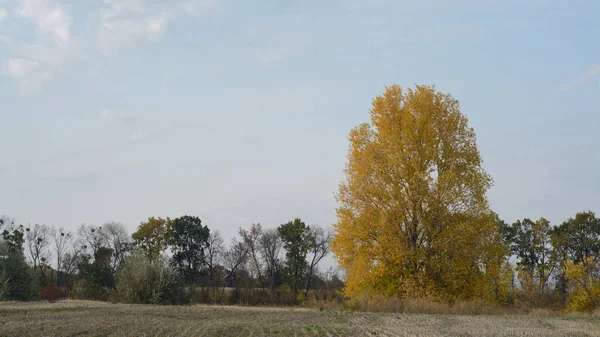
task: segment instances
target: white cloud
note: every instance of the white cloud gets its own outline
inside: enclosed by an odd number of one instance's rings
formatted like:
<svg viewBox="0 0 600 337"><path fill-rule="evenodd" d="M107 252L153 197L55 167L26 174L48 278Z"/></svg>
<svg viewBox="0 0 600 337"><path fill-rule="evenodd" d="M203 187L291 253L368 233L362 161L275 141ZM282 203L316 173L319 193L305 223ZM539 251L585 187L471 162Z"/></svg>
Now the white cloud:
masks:
<svg viewBox="0 0 600 337"><path fill-rule="evenodd" d="M165 37L170 22L184 15L199 15L212 8L216 0L185 0L163 1L139 0L107 0L97 1L95 20L85 22L92 36L88 36L85 31L78 33L72 30L73 20L77 18L72 16L65 0L15 0L16 6L14 10L15 18L32 23L32 27L39 32L30 40L4 35L0 28L0 47L6 46L10 59L0 59L1 74L16 80L23 93L38 91L50 78L59 73L71 61L80 60L96 61L96 53L112 57L123 51L129 50L145 43L156 43ZM0 7L0 24L8 16L6 11ZM5 0L0 0L1 5Z"/></svg>
<svg viewBox="0 0 600 337"><path fill-rule="evenodd" d="M41 67L39 62L21 58L10 58L2 63L2 72L3 74L16 80L19 85L22 94L28 94L36 92L40 90L44 82L51 77L49 72Z"/></svg>
<svg viewBox="0 0 600 337"><path fill-rule="evenodd" d="M126 12L133 13L142 13L146 10L146 6L145 1L141 0L104 0L104 3L110 6L109 12L114 14Z"/></svg>
<svg viewBox="0 0 600 337"><path fill-rule="evenodd" d="M96 32L99 48L102 53L108 56L113 56L124 50L129 49L142 42L155 42L161 39L165 35L169 20L169 14L162 10L155 8L149 8L145 2L140 0L104 0L107 7L101 9L100 20Z"/></svg>
<svg viewBox="0 0 600 337"><path fill-rule="evenodd" d="M70 28L72 21L70 14L61 4L53 0L20 0L20 4L16 11L17 14L22 17L34 21L40 31L51 34L59 45L67 45L71 37L70 32Z"/></svg>
<svg viewBox="0 0 600 337"><path fill-rule="evenodd" d="M22 94L30 94L41 90L45 82L49 80L67 59L74 59L80 54L76 44L72 42L70 29L72 21L71 16L67 9L63 7L61 3L55 0L20 0L14 12L17 17L34 23L37 30L43 34L36 39L40 41L24 41L20 39L14 39L8 36L0 35L0 42L4 43L13 56L6 60L2 61L2 73L16 81ZM53 39L47 39L48 34Z"/></svg>
<svg viewBox="0 0 600 337"><path fill-rule="evenodd" d="M81 50L73 43L68 46L56 46L39 43L25 43L11 38L7 36L0 35L0 42L5 43L9 50L19 55L24 58L31 59L42 63L55 64L63 62L67 59L73 59L81 56Z"/></svg>
<svg viewBox="0 0 600 337"><path fill-rule="evenodd" d="M600 64L594 64L588 68L583 76L577 80L571 83L565 84L563 84L560 88L561 91L568 91L584 85L589 81L593 80L596 77L600 75Z"/></svg>
<svg viewBox="0 0 600 337"><path fill-rule="evenodd" d="M214 10L216 4L216 0L186 0L181 2L180 6L188 15L197 16L208 14Z"/></svg>
<svg viewBox="0 0 600 337"><path fill-rule="evenodd" d="M153 18L148 20L146 26L149 40L154 41L159 40L164 34L166 30L167 25L167 21L168 21L166 17L159 17Z"/></svg>
<svg viewBox="0 0 600 337"><path fill-rule="evenodd" d="M0 35L0 44L4 44L12 55L12 59L4 60L4 75L17 80L22 93L26 94L38 91L42 88L43 84L52 78L55 73L59 72L64 64L68 61L80 59L83 55L82 51L78 44L72 42L67 45L44 44L35 42L31 43L23 42L4 35ZM13 70L18 68L22 69L26 68L30 70L21 74L21 76L15 77Z"/></svg>

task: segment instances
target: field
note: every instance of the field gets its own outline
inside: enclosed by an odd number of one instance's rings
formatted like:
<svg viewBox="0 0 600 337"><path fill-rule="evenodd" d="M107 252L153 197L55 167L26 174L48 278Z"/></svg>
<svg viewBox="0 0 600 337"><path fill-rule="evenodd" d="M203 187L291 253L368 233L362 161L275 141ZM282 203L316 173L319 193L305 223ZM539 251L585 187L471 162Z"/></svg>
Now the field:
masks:
<svg viewBox="0 0 600 337"><path fill-rule="evenodd" d="M600 336L600 318L592 316L574 316L564 315L552 317L518 316L476 316L332 312L295 308L261 308L210 306L155 306L129 305L79 301L65 301L57 304L39 303L0 303L0 336Z"/></svg>

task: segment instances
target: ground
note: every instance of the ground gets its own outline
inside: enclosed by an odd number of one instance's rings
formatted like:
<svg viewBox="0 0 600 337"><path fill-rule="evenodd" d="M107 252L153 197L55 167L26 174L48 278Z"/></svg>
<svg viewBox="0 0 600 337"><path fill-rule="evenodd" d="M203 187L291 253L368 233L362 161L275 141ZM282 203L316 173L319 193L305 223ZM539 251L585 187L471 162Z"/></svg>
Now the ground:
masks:
<svg viewBox="0 0 600 337"><path fill-rule="evenodd" d="M0 336L600 336L600 318L592 316L577 316L563 315L552 317L518 316L475 316L333 312L296 308L260 308L212 306L154 306L115 304L80 301L65 301L56 304L42 303L0 303Z"/></svg>

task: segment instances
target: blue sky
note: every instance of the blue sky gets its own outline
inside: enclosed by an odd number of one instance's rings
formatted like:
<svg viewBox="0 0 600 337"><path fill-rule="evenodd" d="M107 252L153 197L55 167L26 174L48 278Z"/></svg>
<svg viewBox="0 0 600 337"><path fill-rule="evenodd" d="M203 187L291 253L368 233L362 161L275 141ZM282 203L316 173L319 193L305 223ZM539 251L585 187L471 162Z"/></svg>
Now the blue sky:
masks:
<svg viewBox="0 0 600 337"><path fill-rule="evenodd" d="M268 228L301 216L307 223L328 226L335 222L335 192L343 176L349 129L367 120L372 97L383 92L385 85L433 84L461 101L461 108L476 131L485 169L494 177L495 185L488 195L493 209L508 222L525 217L546 217L556 224L582 210L600 211L600 19L600 1L435 0L423 1L209 0L106 0L102 1L0 0L0 213L8 214L23 223L48 223L75 229L80 223L99 224L108 220L123 221L132 232L139 222L150 216L195 215L229 239L237 227L259 222Z"/></svg>

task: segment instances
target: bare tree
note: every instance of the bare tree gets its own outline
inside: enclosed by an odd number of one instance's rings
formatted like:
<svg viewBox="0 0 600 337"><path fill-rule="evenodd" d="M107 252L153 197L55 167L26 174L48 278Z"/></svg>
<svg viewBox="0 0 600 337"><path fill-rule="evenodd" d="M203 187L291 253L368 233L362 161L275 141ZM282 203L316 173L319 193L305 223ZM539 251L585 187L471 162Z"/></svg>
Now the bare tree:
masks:
<svg viewBox="0 0 600 337"><path fill-rule="evenodd" d="M319 262L329 253L332 236L331 231L324 231L320 226L313 225L310 229L310 238L311 242L309 254L313 256L309 265L308 271L306 288L305 292L305 296L308 297L308 295L315 270Z"/></svg>
<svg viewBox="0 0 600 337"><path fill-rule="evenodd" d="M78 230L78 234L85 243L89 249L91 249L92 256L95 256L99 249L106 246L105 238L101 231L103 227L98 226L82 224Z"/></svg>
<svg viewBox="0 0 600 337"><path fill-rule="evenodd" d="M57 263L56 278L57 286L60 286L60 281L61 269L63 264L63 260L67 251L69 245L73 237L72 233L65 231L62 227L57 230L54 228L52 228L52 234L54 241L54 246L56 254Z"/></svg>
<svg viewBox="0 0 600 337"><path fill-rule="evenodd" d="M127 255L130 250L131 246L130 236L122 223L109 221L99 228L99 233L102 238L103 243L109 248L112 249L111 272L114 274Z"/></svg>
<svg viewBox="0 0 600 337"><path fill-rule="evenodd" d="M27 253L33 265L34 271L40 270L40 281L44 283L44 274L51 255L51 252L49 248L52 235L52 227L44 225L35 224L33 228L30 227L25 230L25 238L27 250Z"/></svg>
<svg viewBox="0 0 600 337"><path fill-rule="evenodd" d="M214 231L210 233L208 240L208 246L206 250L206 261L208 269L210 283L213 288L217 287L216 280L216 269L224 249L223 245L224 241L219 232L220 231Z"/></svg>
<svg viewBox="0 0 600 337"><path fill-rule="evenodd" d="M66 284L64 285L68 288L70 288L72 284L71 283L77 270L78 265L82 262L83 255L84 255L88 247L82 238L77 238L68 248L63 257L62 262L61 268L65 277Z"/></svg>
<svg viewBox="0 0 600 337"><path fill-rule="evenodd" d="M12 226L14 226L15 220L7 215L0 215L0 233L4 230L11 227Z"/></svg>
<svg viewBox="0 0 600 337"><path fill-rule="evenodd" d="M245 248L249 255L251 267L251 270L256 273L260 286L264 289L264 282L262 272L262 265L260 259L259 252L259 248L258 241L262 233L262 227L259 222L258 224L252 224L252 225L249 231L241 228L240 227L238 232L242 239L244 244Z"/></svg>
<svg viewBox="0 0 600 337"><path fill-rule="evenodd" d="M223 261L226 272L226 279L229 279L233 281L237 289L236 275L240 267L244 266L247 261L248 253L244 244L238 241L234 238L230 247L223 255ZM221 292L221 296L223 296L226 284L225 281Z"/></svg>
<svg viewBox="0 0 600 337"><path fill-rule="evenodd" d="M268 229L263 232L258 241L258 245L266 267L266 272L270 286L271 296L272 297L274 293L283 263L281 258L281 254L283 243L277 229Z"/></svg>

